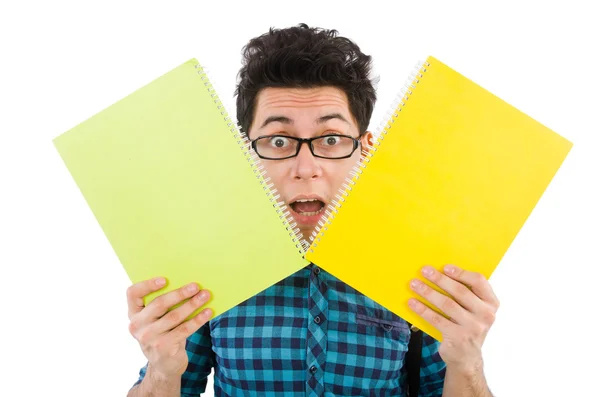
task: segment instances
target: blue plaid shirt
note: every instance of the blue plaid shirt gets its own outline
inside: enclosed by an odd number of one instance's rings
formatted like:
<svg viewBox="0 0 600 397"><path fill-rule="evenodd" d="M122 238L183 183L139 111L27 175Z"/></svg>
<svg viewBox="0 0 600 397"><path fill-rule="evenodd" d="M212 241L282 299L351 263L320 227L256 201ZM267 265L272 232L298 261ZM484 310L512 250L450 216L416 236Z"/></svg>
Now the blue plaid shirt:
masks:
<svg viewBox="0 0 600 397"><path fill-rule="evenodd" d="M181 396L187 397L198 396L205 391L208 377L214 367L214 391L216 396L405 396L407 386L404 362L410 336L408 324L404 320L317 266L311 264L213 319L188 338L186 345L189 363L181 381ZM424 333L422 348L420 397L441 396L446 368L438 353L439 342ZM140 371L136 384L141 382L146 373L147 363Z"/></svg>

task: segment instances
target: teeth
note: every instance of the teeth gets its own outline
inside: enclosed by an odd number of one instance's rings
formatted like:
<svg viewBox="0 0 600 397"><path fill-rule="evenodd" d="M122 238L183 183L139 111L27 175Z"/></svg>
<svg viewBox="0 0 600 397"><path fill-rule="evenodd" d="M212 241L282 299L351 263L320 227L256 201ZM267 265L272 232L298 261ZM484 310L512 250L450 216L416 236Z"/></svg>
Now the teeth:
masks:
<svg viewBox="0 0 600 397"><path fill-rule="evenodd" d="M307 216L311 216L316 215L322 212L324 212L323 211L325 207L322 207L319 211L307 212L299 212L300 215Z"/></svg>
<svg viewBox="0 0 600 397"><path fill-rule="evenodd" d="M316 215L322 211L315 211L313 212L301 212L300 214L304 216L311 216Z"/></svg>
<svg viewBox="0 0 600 397"><path fill-rule="evenodd" d="M320 210L316 211L308 212L297 212L301 215L306 216L311 216L316 215L322 212L325 208L325 206L322 206ZM311 199L299 199L294 202L296 202L300 203L309 202L315 202L320 201L320 200L313 198L309 198Z"/></svg>

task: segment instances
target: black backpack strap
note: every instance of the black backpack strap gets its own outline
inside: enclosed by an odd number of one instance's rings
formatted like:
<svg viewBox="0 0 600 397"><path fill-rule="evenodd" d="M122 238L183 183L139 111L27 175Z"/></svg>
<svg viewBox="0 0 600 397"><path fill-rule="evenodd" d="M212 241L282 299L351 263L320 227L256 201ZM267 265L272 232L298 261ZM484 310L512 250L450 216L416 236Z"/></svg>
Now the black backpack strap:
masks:
<svg viewBox="0 0 600 397"><path fill-rule="evenodd" d="M409 323L411 334L406 359L408 387L408 397L417 397L419 392L420 382L420 369L422 349L422 331L413 326Z"/></svg>

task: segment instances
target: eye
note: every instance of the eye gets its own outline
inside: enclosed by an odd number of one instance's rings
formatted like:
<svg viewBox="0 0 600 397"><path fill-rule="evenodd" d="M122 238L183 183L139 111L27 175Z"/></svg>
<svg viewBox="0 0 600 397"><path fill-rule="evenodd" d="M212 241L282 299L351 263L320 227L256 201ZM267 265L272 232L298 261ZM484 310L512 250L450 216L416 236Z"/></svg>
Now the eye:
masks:
<svg viewBox="0 0 600 397"><path fill-rule="evenodd" d="M288 138L280 136L276 136L271 138L270 138L269 142L271 146L275 147L276 148L283 148L289 146L290 142Z"/></svg>
<svg viewBox="0 0 600 397"><path fill-rule="evenodd" d="M340 141L341 138L337 136L328 136L324 138L323 142L325 145L326 146L333 146L337 145Z"/></svg>

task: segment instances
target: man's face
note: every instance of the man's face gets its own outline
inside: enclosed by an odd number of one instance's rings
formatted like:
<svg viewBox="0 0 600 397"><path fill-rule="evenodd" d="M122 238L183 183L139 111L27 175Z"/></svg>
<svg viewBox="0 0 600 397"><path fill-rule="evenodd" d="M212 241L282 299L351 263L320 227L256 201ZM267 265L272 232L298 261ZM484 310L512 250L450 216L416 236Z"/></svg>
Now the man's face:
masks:
<svg viewBox="0 0 600 397"><path fill-rule="evenodd" d="M358 127L350 112L346 94L342 90L332 87L320 87L316 88L265 88L258 95L253 123L248 134L251 140L267 135L285 135L301 138L308 138L331 134L347 135L358 138L359 134ZM327 206L335 197L352 168L361 157L361 149L371 143L372 135L369 131L361 139L362 145L347 159L329 159L317 158L312 155L307 144L303 144L298 156L282 160L260 160L278 191L294 218L304 238L308 240Z"/></svg>

